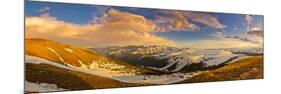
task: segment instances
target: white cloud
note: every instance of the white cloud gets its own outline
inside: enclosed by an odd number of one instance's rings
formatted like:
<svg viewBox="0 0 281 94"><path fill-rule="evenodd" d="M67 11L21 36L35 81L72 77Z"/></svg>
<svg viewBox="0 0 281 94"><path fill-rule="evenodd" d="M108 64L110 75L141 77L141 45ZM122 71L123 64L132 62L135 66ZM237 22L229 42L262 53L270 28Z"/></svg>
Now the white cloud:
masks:
<svg viewBox="0 0 281 94"><path fill-rule="evenodd" d="M253 18L251 15L245 15L245 19L247 28L247 31L249 31L251 27L251 25Z"/></svg>
<svg viewBox="0 0 281 94"><path fill-rule="evenodd" d="M245 18L246 24L251 24L251 23L253 19L254 18L250 15L246 15Z"/></svg>
<svg viewBox="0 0 281 94"><path fill-rule="evenodd" d="M44 7L40 9L39 8L38 12L47 12L51 9L48 7Z"/></svg>
<svg viewBox="0 0 281 94"><path fill-rule="evenodd" d="M40 15L42 16L49 16L50 15L49 10L50 12L50 8L48 7L44 7L38 10L36 11L42 14Z"/></svg>

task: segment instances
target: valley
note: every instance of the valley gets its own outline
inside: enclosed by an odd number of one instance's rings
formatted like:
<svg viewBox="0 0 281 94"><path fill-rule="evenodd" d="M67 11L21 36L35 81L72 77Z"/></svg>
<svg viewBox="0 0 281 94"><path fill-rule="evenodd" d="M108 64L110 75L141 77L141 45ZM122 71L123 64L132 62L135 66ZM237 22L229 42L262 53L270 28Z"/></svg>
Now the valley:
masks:
<svg viewBox="0 0 281 94"><path fill-rule="evenodd" d="M135 46L98 48L83 48L75 47L43 39L26 39L26 53L25 57L26 67L26 83L34 87L30 87L25 91L32 92L59 91L70 90L90 89L111 88L136 86L157 85L166 84L203 82L207 81L232 80L232 77L236 79L257 78L261 78L263 73L260 73L261 67L256 67L253 69L252 65L258 64L262 64L262 49L253 48L253 49L197 49L187 48L180 48L164 46ZM250 68L261 76L253 77L251 75ZM238 74L241 76L225 76L224 72L230 75ZM46 90L42 89L42 84L48 86ZM210 80L213 76L208 77L213 74L217 74L214 79ZM242 72L238 70L240 67L246 70ZM37 91L33 89L38 87ZM249 61L256 60L252 62L247 62ZM237 66L234 69L233 66ZM220 70L221 72L216 72Z"/></svg>

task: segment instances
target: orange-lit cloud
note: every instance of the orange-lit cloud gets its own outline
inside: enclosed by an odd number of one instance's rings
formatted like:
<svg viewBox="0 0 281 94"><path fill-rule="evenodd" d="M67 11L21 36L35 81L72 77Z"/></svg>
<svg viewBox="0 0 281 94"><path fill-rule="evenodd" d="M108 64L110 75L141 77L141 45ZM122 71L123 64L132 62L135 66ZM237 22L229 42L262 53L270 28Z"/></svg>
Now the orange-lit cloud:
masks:
<svg viewBox="0 0 281 94"><path fill-rule="evenodd" d="M158 26L156 31L160 32L173 31L193 31L199 29L199 27L195 24L190 22L188 19L182 12L178 11L166 11L164 12L172 16L169 17L159 16L158 16L156 20L154 20L157 24L158 22Z"/></svg>
<svg viewBox="0 0 281 94"><path fill-rule="evenodd" d="M224 29L225 27L226 26L222 24L218 21L217 17L215 17L207 13L200 13L190 12L186 12L185 15L193 21L196 22L204 24L212 28L219 29Z"/></svg>
<svg viewBox="0 0 281 94"><path fill-rule="evenodd" d="M163 31L161 32L170 31L195 31L200 29L198 25L194 23L200 23L212 28L217 29L224 29L226 26L219 22L219 20L214 16L210 14L206 13L200 13L181 11L173 11L166 10L160 12L170 16L161 16L159 15L156 20L153 20L157 23L158 23L157 31Z"/></svg>
<svg viewBox="0 0 281 94"><path fill-rule="evenodd" d="M156 28L156 25L151 21L140 15L132 14L126 12L122 12L118 10L112 9L110 10L109 10L108 14L102 18L102 26L105 27L101 29L111 29L107 31L111 31L113 30L117 31L126 31L143 32L154 32ZM109 27L115 27L113 28L107 28Z"/></svg>
<svg viewBox="0 0 281 94"><path fill-rule="evenodd" d="M248 34L255 35L259 37L263 37L264 35L263 29L260 27L254 27L250 29L247 33Z"/></svg>
<svg viewBox="0 0 281 94"><path fill-rule="evenodd" d="M215 32L211 34L214 37L218 39L223 39L221 40L228 39L233 39L243 41L242 43L245 42L249 42L249 43L262 45L263 43L263 31L259 29L255 28L254 28L249 31L235 34L229 35L228 33L228 35L223 32Z"/></svg>
<svg viewBox="0 0 281 94"><path fill-rule="evenodd" d="M142 16L119 11L118 10L110 9L107 15L106 15L101 18L101 23L97 24L92 24L80 25L72 23L59 20L54 17L49 16L31 17L26 17L26 38L41 38L48 39L65 43L70 44L81 46L96 47L106 46L119 45L121 46L126 45L162 45L175 46L175 42L155 35L152 33L156 29L156 25L152 21L148 20Z"/></svg>

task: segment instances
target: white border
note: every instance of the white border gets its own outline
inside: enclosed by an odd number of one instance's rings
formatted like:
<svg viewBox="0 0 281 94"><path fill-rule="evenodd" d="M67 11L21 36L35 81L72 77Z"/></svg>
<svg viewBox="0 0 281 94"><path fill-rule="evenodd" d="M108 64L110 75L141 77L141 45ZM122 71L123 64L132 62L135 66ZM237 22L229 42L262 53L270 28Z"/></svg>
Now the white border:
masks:
<svg viewBox="0 0 281 94"><path fill-rule="evenodd" d="M265 79L261 80L230 81L222 82L201 83L191 84L170 85L158 86L133 87L131 88L105 89L99 90L91 90L67 92L62 93L65 94L132 94L215 94L264 94L269 93L276 94L280 94L281 74L280 76L281 68L280 55L281 51L280 38L281 33L280 26L280 4L279 0L48 0L51 1L55 1L90 4L113 5L125 6L144 7L151 8L174 9L219 12L253 14L260 14L264 15L265 29ZM1 10L0 21L1 25L0 30L1 34L0 35L0 54L1 60L0 73L1 75L0 80L1 94L23 94L23 49L23 22L23 4L24 0L5 0L0 3L0 12ZM61 91L54 94L61 94Z"/></svg>

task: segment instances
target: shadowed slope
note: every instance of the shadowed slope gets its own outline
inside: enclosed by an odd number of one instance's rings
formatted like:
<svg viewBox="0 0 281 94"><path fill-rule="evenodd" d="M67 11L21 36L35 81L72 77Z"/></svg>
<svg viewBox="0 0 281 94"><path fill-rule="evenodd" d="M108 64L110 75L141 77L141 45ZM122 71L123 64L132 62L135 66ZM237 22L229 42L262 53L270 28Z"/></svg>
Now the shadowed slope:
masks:
<svg viewBox="0 0 281 94"><path fill-rule="evenodd" d="M30 82L37 83L43 83L54 84L61 88L63 88L67 90L81 90L92 89L111 88L121 87L134 86L139 86L143 84L137 84L125 83L115 80L98 76L84 73L70 70L65 69L50 65L46 64L35 64L27 63L26 66L26 80ZM27 92L41 92L39 91L34 91L24 90Z"/></svg>

